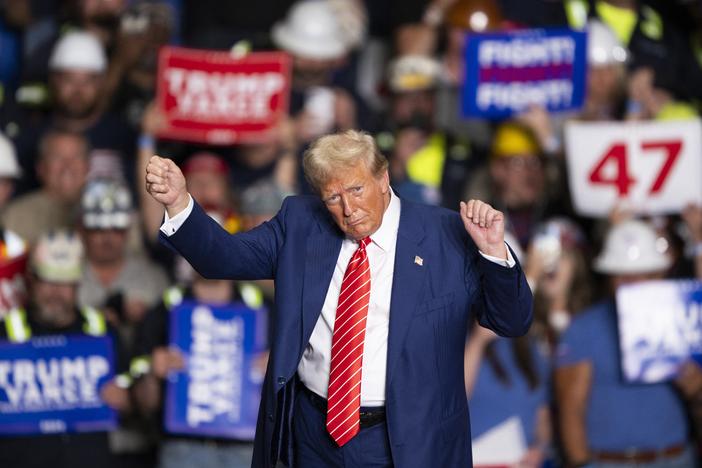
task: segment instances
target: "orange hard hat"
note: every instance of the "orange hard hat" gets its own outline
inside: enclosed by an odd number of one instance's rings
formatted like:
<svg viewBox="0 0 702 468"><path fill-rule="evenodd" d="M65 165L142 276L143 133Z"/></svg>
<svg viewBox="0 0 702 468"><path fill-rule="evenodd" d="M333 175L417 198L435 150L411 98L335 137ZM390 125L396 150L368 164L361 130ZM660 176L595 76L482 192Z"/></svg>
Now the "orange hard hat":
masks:
<svg viewBox="0 0 702 468"><path fill-rule="evenodd" d="M503 21L503 16L501 11L495 0L458 0L450 7L446 13L446 23L450 26L467 30L478 33L501 28Z"/></svg>

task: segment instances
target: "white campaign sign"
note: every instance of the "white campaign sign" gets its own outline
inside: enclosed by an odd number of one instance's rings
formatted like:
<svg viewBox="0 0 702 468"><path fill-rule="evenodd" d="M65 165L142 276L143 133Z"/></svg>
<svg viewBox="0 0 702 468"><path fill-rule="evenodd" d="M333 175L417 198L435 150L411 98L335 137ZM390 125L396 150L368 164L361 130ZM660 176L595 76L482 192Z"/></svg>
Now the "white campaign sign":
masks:
<svg viewBox="0 0 702 468"><path fill-rule="evenodd" d="M618 203L639 214L660 214L680 212L687 203L694 202L702 205L702 125L700 120L685 121L625 123L615 122L588 123L582 122L568 122L565 129L566 155L570 187L575 209L579 214L596 217L606 216Z"/></svg>

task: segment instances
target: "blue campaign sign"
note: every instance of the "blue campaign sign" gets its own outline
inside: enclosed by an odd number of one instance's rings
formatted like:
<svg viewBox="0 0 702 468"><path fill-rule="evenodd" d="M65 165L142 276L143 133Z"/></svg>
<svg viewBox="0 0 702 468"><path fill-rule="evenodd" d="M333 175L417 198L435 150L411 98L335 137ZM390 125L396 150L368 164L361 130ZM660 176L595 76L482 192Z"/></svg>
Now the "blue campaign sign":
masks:
<svg viewBox="0 0 702 468"><path fill-rule="evenodd" d="M114 363L112 342L109 337L67 336L42 336L20 344L0 342L0 435L39 434L62 432L86 432L110 430L116 427L116 414L100 398L100 387L114 376Z"/></svg>
<svg viewBox="0 0 702 468"><path fill-rule="evenodd" d="M662 280L634 284L619 288L617 292L617 309L622 371L624 377L628 382L645 383L654 383L669 380L676 375L682 362L690 358L698 360L702 357L702 282L691 280Z"/></svg>
<svg viewBox="0 0 702 468"><path fill-rule="evenodd" d="M464 116L501 119L526 110L533 105L538 105L549 111L562 111L581 107L584 101L586 69L586 33L561 28L553 29L537 29L467 35L465 50L465 76L462 92L462 108Z"/></svg>
<svg viewBox="0 0 702 468"><path fill-rule="evenodd" d="M186 368L169 376L166 392L165 426L167 431L175 433L228 438L243 440L252 440L255 432L263 375L255 363L265 349L264 309L254 310L240 303L223 306L212 306L185 300L171 311L170 334L170 346L179 348L184 355Z"/></svg>

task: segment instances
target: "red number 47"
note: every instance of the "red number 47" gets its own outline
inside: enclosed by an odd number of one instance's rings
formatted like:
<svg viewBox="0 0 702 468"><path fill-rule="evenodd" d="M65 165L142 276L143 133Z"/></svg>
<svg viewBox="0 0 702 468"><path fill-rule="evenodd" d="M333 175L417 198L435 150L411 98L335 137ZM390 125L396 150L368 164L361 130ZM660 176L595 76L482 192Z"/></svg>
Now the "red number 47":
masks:
<svg viewBox="0 0 702 468"><path fill-rule="evenodd" d="M614 185L617 189L620 197L627 196L630 188L637 181L629 175L628 167L627 148L625 143L615 142L608 149L604 155L589 174L589 181L594 184L601 184ZM677 159L682 148L682 140L662 140L656 141L641 142L641 147L643 151L664 150L666 157L649 191L650 196L660 192L671 170ZM615 173L605 174L604 167L613 164L617 165Z"/></svg>

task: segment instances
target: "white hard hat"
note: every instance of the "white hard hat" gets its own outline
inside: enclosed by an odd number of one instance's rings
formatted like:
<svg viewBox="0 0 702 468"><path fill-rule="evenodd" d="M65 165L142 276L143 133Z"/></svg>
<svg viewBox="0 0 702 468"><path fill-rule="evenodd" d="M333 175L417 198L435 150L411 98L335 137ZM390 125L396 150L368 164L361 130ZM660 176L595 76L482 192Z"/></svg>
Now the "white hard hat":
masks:
<svg viewBox="0 0 702 468"><path fill-rule="evenodd" d="M332 8L339 24L342 33L346 36L346 40L350 47L354 48L360 45L366 37L368 26L368 18L366 10L362 2L351 0L326 0Z"/></svg>
<svg viewBox="0 0 702 468"><path fill-rule="evenodd" d="M626 62L628 58L628 54L627 50L621 43L611 28L600 21L596 20L591 20L588 24L588 64L592 66L601 66L618 64L622 64Z"/></svg>
<svg viewBox="0 0 702 468"><path fill-rule="evenodd" d="M15 148L9 139L0 132L0 177L7 178L17 178L21 176L21 170L18 163Z"/></svg>
<svg viewBox="0 0 702 468"><path fill-rule="evenodd" d="M60 230L43 234L38 240L31 257L31 270L41 279L49 282L64 283L78 283L82 276L83 254L83 246L76 233Z"/></svg>
<svg viewBox="0 0 702 468"><path fill-rule="evenodd" d="M276 23L272 30L272 39L277 46L295 55L308 58L324 60L337 58L348 52L349 44L345 35L338 22L333 9L326 0L303 0L294 4L289 11L284 21Z"/></svg>
<svg viewBox="0 0 702 468"><path fill-rule="evenodd" d="M132 197L127 187L120 182L102 179L97 179L88 183L83 191L81 199L82 221L83 226L88 229L127 229L131 224L132 208Z"/></svg>
<svg viewBox="0 0 702 468"><path fill-rule="evenodd" d="M82 70L100 73L105 71L107 67L107 60L103 45L100 42L93 34L83 31L73 31L62 36L56 44L53 50L49 63L49 70Z"/></svg>
<svg viewBox="0 0 702 468"><path fill-rule="evenodd" d="M655 230L648 224L639 220L626 220L612 227L607 234L603 250L593 263L596 271L607 274L630 274L649 273L663 271L670 267L672 260L666 253L667 243L663 238L659 238Z"/></svg>
<svg viewBox="0 0 702 468"><path fill-rule="evenodd" d="M419 91L433 88L436 84L439 74L440 67L438 62L431 57L413 54L400 56L391 62L388 67L388 83L391 90L395 92L400 92Z"/></svg>

